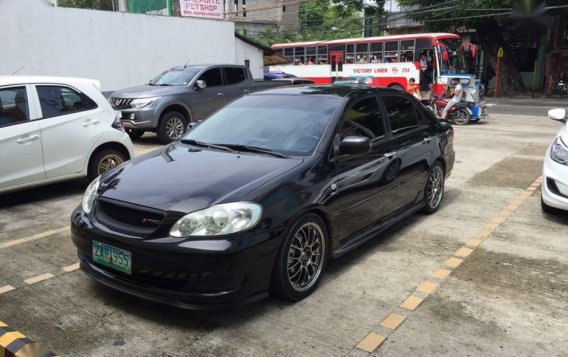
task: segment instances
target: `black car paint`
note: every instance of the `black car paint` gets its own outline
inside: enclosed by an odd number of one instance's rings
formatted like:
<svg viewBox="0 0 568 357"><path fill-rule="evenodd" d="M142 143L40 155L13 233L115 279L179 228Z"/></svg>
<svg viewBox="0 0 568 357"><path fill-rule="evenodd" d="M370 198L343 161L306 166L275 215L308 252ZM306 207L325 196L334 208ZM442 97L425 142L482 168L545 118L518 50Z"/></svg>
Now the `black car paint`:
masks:
<svg viewBox="0 0 568 357"><path fill-rule="evenodd" d="M266 296L276 255L283 239L294 222L307 212L315 212L325 220L331 241L331 256L336 257L361 244L392 224L422 208L423 190L428 170L436 159L442 161L447 176L453 167L452 128L438 122L415 100L416 110L428 119L428 125L393 137L390 132L385 139L374 143L368 153L356 155L343 155L338 152L335 138L343 112L350 103L364 96L389 94L410 97L395 90L339 86L332 87L282 88L254 95L293 95L338 96L344 99L312 156L286 159L250 153L233 153L198 147L176 142L158 151L144 155L103 176L101 196L118 203L162 210L167 215L161 226L152 234L142 235L110 228L97 221L96 214L86 215L79 206L72 215L72 236L82 262L81 266L92 278L111 287L148 299L187 308L219 307L252 300ZM220 237L180 239L168 236L169 228L185 214L219 203L237 201L259 202L263 207L262 221L248 231ZM96 266L91 260L91 243L92 239L131 251L133 255L133 277ZM381 110L386 118L384 105Z"/></svg>

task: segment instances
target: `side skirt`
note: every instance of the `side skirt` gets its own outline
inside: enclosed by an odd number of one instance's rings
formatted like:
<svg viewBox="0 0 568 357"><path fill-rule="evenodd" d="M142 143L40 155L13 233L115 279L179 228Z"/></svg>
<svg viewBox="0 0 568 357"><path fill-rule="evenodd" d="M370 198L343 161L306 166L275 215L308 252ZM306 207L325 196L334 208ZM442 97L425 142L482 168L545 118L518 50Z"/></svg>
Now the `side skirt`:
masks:
<svg viewBox="0 0 568 357"><path fill-rule="evenodd" d="M410 216L424 207L423 201L414 205L409 208L404 208L391 214L374 225L361 232L357 233L343 242L343 244L336 249L332 254L332 258L336 258L346 253L359 246L365 242L375 237L375 236L389 227Z"/></svg>

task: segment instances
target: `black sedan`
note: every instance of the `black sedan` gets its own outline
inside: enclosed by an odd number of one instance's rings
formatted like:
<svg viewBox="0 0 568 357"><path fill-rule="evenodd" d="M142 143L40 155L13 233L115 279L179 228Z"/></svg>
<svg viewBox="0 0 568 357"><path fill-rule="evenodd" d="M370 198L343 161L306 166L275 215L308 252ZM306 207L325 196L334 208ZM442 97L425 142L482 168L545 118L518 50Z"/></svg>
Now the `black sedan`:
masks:
<svg viewBox="0 0 568 357"><path fill-rule="evenodd" d="M81 204L72 214L72 237L85 273L104 285L142 298L190 309L216 308L250 302L272 294L289 300L299 300L313 293L321 279L327 262L372 238L387 227L420 210L428 214L438 210L444 191L444 182L454 165L453 132L452 126L440 122L413 97L395 90L357 86L310 86L298 88L282 88L246 96L221 109L176 142L132 160L94 180L88 188Z"/></svg>

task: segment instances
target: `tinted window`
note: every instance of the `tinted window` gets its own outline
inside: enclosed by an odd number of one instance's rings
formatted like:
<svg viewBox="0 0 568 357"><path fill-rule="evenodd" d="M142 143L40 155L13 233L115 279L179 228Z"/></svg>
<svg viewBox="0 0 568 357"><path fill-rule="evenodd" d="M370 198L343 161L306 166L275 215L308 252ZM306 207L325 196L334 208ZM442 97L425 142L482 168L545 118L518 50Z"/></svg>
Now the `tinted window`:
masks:
<svg viewBox="0 0 568 357"><path fill-rule="evenodd" d="M228 145L244 145L263 148L290 155L310 155L320 140L335 111L342 101L339 97L319 98L310 96L280 95L255 95L244 97L221 109L183 137L182 139L192 139L211 144Z"/></svg>
<svg viewBox="0 0 568 357"><path fill-rule="evenodd" d="M220 68L215 68L213 69L207 70L206 72L201 75L199 79L205 81L208 88L209 87L222 85L222 80Z"/></svg>
<svg viewBox="0 0 568 357"><path fill-rule="evenodd" d="M245 80L246 78L245 70L243 68L227 67L226 66L225 71L225 72L227 76L227 84L236 84Z"/></svg>
<svg viewBox="0 0 568 357"><path fill-rule="evenodd" d="M384 96L383 99L393 134L397 134L406 130L412 129L420 125L425 125L423 118L418 119L413 103L407 98L396 96Z"/></svg>
<svg viewBox="0 0 568 357"><path fill-rule="evenodd" d="M19 122L24 122L29 120L29 110L26 90L25 87L11 87L13 88L0 89L0 127Z"/></svg>
<svg viewBox="0 0 568 357"><path fill-rule="evenodd" d="M379 139L385 136L385 131L378 102L376 98L373 97L361 100L352 105L345 113L342 127L339 133L341 139L342 139L348 136L366 136L372 139Z"/></svg>
<svg viewBox="0 0 568 357"><path fill-rule="evenodd" d="M85 95L70 88L57 86L37 86L38 97L39 97L43 118L48 118L93 109L97 107L95 102Z"/></svg>

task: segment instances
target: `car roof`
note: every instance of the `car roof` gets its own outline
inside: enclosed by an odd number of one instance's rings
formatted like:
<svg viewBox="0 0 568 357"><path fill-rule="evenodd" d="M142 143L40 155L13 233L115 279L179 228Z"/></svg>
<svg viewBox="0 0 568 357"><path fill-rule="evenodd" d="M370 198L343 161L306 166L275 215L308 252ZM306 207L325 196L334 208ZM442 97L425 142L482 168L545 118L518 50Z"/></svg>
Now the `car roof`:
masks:
<svg viewBox="0 0 568 357"><path fill-rule="evenodd" d="M279 87L252 94L255 95L318 95L342 97L351 97L369 93L402 93L401 91L385 87L373 87L365 85L305 85L307 86L284 87Z"/></svg>
<svg viewBox="0 0 568 357"><path fill-rule="evenodd" d="M82 78L67 77L45 76L19 76L13 75L11 76L0 76L0 86L19 84L40 84L44 83L48 84L55 83L65 84L82 83L96 83L100 87L97 80Z"/></svg>

